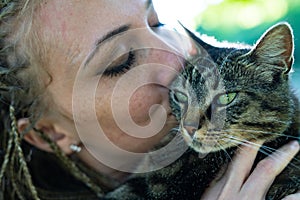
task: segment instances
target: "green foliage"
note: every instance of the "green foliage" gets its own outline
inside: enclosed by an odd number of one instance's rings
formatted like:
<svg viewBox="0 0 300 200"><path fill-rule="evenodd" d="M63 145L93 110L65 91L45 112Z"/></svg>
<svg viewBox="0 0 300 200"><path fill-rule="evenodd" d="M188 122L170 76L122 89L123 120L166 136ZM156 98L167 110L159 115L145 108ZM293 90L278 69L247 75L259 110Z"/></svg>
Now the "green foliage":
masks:
<svg viewBox="0 0 300 200"><path fill-rule="evenodd" d="M250 44L254 44L264 31L277 22L286 21L291 24L294 31L295 43L295 62L294 66L295 72L293 75L293 83L300 97L300 25L299 21L300 17L300 0L224 0L219 3L209 5L207 9L201 13L195 18L196 24L196 30L202 34L210 35L216 37L217 40L221 41L225 40L231 42L241 42Z"/></svg>

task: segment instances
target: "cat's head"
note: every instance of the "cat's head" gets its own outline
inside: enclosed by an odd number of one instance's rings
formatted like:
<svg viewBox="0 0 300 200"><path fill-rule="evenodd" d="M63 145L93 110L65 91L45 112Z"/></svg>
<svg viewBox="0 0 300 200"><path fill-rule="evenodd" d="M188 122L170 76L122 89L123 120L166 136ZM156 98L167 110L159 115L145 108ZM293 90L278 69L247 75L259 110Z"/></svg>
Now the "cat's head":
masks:
<svg viewBox="0 0 300 200"><path fill-rule="evenodd" d="M190 60L190 64L186 66L185 70L172 83L170 93L170 103L174 114L180 122L180 130L190 146L199 152L207 153L238 145L242 142L260 140L258 139L271 140L279 136L291 124L292 103L288 79L288 73L291 69L293 62L293 52L294 48L292 31L290 27L287 23L281 23L269 28L252 48L244 47L239 48L233 47L225 48L215 47L205 43L190 32L189 33L201 47L199 47L199 54Z"/></svg>

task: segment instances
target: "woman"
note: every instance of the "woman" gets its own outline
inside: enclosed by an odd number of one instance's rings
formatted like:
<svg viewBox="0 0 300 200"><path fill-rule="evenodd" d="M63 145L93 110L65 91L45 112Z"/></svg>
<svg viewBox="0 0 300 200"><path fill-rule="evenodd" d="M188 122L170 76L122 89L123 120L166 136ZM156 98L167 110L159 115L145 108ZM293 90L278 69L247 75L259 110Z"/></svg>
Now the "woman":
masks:
<svg viewBox="0 0 300 200"><path fill-rule="evenodd" d="M1 5L1 73L0 83L1 99L1 158L2 164L0 176L2 192L0 198L5 199L91 199L103 196L126 182L130 173L134 171L131 161L139 162L146 152L160 142L165 135L176 125L168 104L168 85L184 65L184 59L196 51L187 41L181 42L183 38L175 33L169 33L162 30L151 1L141 0L123 0L121 5L118 0L93 0L89 1L61 0L43 1L15 0L2 0ZM275 177L286 165L299 149L299 145L295 142L282 147L278 159L267 158L249 175L251 166L256 153L255 149L243 147L229 167L225 175L207 190L204 199L248 199L263 199L266 192ZM130 157L130 162L125 161Z"/></svg>

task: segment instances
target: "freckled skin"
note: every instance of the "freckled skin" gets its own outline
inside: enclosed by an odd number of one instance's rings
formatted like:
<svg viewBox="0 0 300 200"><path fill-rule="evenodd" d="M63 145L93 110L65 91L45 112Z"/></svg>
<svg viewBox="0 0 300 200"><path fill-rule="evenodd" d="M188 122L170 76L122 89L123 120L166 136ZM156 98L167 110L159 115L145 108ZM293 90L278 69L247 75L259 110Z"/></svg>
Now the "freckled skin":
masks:
<svg viewBox="0 0 300 200"><path fill-rule="evenodd" d="M146 152L161 140L164 135L177 124L172 115L169 105L168 86L175 76L169 69L178 73L182 67L182 58L171 49L161 33L150 28L158 23L158 19L153 7L146 9L144 0L127 0L122 3L114 0L93 0L87 4L83 1L55 1L48 2L40 8L38 19L43 25L39 32L48 51L47 71L53 80L47 88L47 101L53 109L47 115L60 126L64 127L65 132L79 141L73 117L73 89L76 80L82 81L86 86L91 88L99 76L97 72L106 68L111 61L112 53L117 50L127 54L128 50L136 46L145 47L156 45L156 48L138 50L134 52L136 57L133 69L144 66L138 73L125 80L120 91L115 98L120 114L112 112L112 94L116 85L123 76L101 77L95 92L95 109L98 121L106 135L111 142L125 150L133 152ZM113 114L119 116L129 107L129 115L120 120L127 120L130 116L138 126L148 125L151 121L149 110L155 104L161 105L167 111L167 117L160 120L166 122L161 131L153 137L147 138L139 138L133 137L122 130L115 121ZM105 43L100 47L99 51L84 70L80 70L82 64L94 48L96 42L108 32L125 24L130 24L129 34L122 38L118 36L109 42ZM85 123L89 123L94 115L94 110L89 111L86 104L88 94L85 88L80 92L82 97L77 107ZM101 151L102 145L94 133L85 143L95 151ZM148 80L149 84L142 87L137 87L136 91L128 91L129 86ZM157 108L151 111L153 115L159 117L160 112ZM177 45L178 53L187 51ZM128 103L123 101L129 94L131 98ZM88 163L94 168L100 163ZM80 159L86 160L87 153ZM153 67L156 62L160 67ZM96 131L90 130L91 135Z"/></svg>

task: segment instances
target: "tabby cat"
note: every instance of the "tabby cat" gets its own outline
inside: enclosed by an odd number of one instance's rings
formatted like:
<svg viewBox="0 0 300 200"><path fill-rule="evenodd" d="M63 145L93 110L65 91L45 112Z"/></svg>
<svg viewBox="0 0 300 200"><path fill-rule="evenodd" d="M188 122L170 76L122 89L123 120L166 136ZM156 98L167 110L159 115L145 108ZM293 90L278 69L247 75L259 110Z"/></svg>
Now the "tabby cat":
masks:
<svg viewBox="0 0 300 200"><path fill-rule="evenodd" d="M293 62L293 35L290 26L286 23L280 23L273 27L265 33L253 48L235 45L236 47L219 48L206 43L187 30L189 34L199 45L199 56L193 58L183 72L173 83L171 87L171 106L175 115L180 122L180 131L191 148L203 154L218 152L224 156L234 151L234 147L242 143L246 143L255 147L255 141L262 139L267 141L260 151L269 154L271 150L275 149L292 139L299 138L299 125L300 121L299 110L299 102L289 86L289 76ZM300 154L298 154L287 169L278 176L268 194L268 199L280 199L287 194L300 189ZM215 166L219 166L219 160L211 160L213 169L208 169L207 174L214 176ZM257 157L257 161L262 159L263 153Z"/></svg>
<svg viewBox="0 0 300 200"><path fill-rule="evenodd" d="M180 123L179 130L192 150L186 151L182 157L172 164L160 170L132 178L124 185L107 195L105 199L155 200L198 200L223 166L230 162L238 144L245 143L255 146L255 141L262 139L267 141L262 148L256 159L256 163L284 144L291 140L299 138L299 102L289 86L289 75L293 62L293 51L294 47L292 30L287 23L280 23L269 29L261 38L254 47L239 45L223 48L214 46L206 43L186 29L191 38L199 45L199 53L191 59L181 74L171 83L170 98L170 104L174 114ZM267 195L266 200L278 200L289 194L294 193L300 189L300 154L298 153L291 163L275 180ZM202 158L198 158L200 153Z"/></svg>

